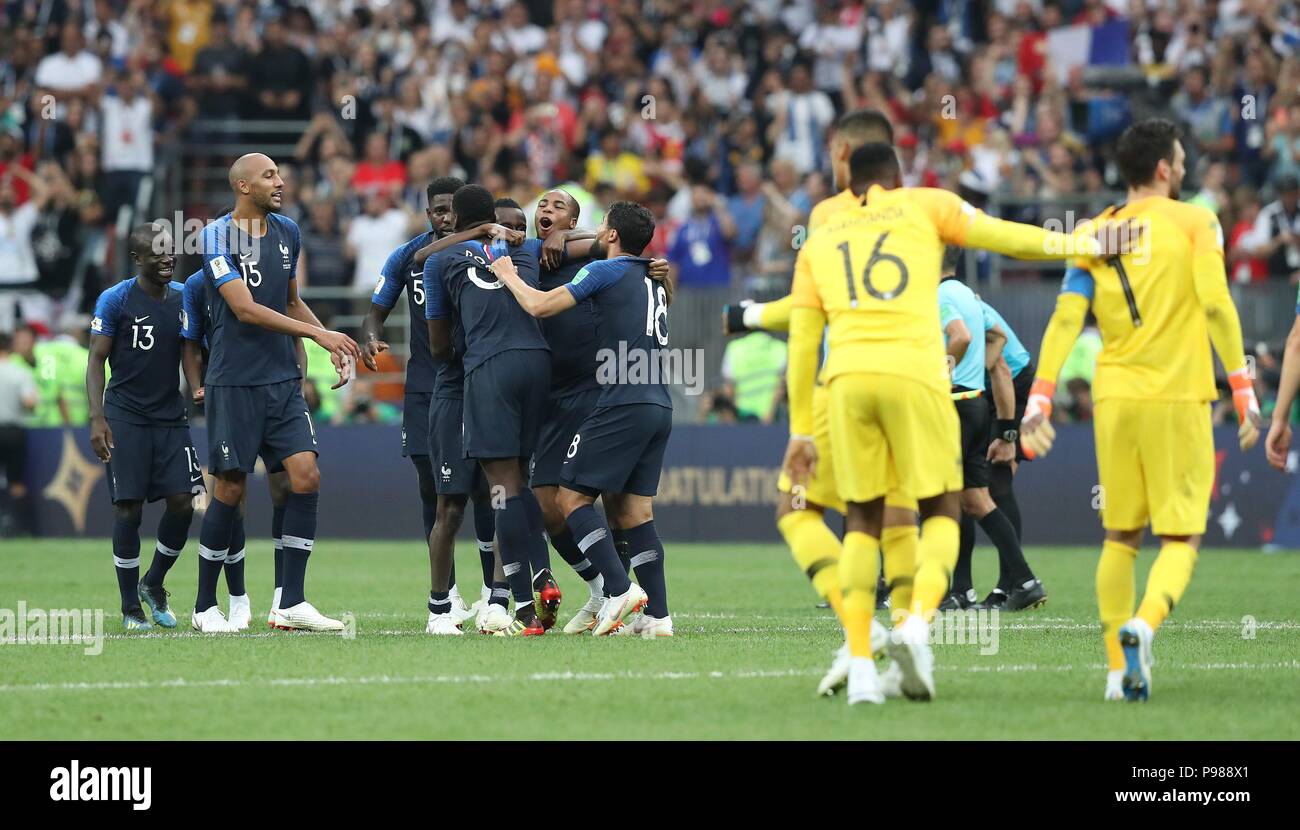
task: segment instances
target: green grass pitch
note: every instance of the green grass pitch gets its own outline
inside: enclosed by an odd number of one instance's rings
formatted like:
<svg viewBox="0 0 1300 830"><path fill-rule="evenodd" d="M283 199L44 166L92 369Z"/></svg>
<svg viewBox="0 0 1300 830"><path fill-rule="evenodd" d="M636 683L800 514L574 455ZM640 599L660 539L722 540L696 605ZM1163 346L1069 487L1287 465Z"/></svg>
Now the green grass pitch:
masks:
<svg viewBox="0 0 1300 830"><path fill-rule="evenodd" d="M1037 612L1001 616L995 655L970 644L937 645L937 700L848 708L843 698L817 699L813 690L842 636L829 612L815 609L815 596L783 548L776 545L668 544L669 587L677 637L661 641L548 635L543 638L435 638L424 635L427 560L419 544L323 540L312 558L307 593L325 613L356 615L356 637L273 632L265 627L272 568L269 541L250 545L248 577L255 627L244 636L200 636L187 630L196 574L193 538L168 581L181 626L174 634L124 635L107 540L4 541L0 554L0 608L104 608L108 639L96 657L76 645L0 644L0 738L137 739L381 738L386 739L665 739L1150 738L1247 739L1300 737L1295 709L1300 681L1300 556L1229 550L1204 550L1188 595L1157 638L1152 701L1145 705L1101 702L1105 673L1092 592L1096 549L1038 548L1028 554L1049 590L1050 602ZM566 598L562 621L583 602L587 589L556 557L557 570ZM479 568L472 546L458 549L460 583L475 593ZM995 555L984 547L976 552L977 585L990 587ZM1148 549L1139 560L1139 587L1153 555Z"/></svg>

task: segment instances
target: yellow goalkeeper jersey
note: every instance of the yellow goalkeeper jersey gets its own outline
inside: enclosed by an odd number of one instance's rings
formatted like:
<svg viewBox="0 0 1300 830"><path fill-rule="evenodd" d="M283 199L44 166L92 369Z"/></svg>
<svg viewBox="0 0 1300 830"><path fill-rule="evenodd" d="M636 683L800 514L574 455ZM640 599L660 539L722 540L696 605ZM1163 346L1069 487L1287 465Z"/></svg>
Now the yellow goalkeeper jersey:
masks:
<svg viewBox="0 0 1300 830"><path fill-rule="evenodd" d="M1205 401L1216 399L1210 335L1206 312L1207 299L1227 292L1222 232L1217 218L1208 209L1155 195L1102 213L1099 219L1132 219L1143 229L1143 239L1135 252L1104 260L1088 259L1080 262L1092 279L1083 282L1074 268L1067 274L1065 290L1088 295L1103 341L1093 381L1093 399L1118 398Z"/></svg>

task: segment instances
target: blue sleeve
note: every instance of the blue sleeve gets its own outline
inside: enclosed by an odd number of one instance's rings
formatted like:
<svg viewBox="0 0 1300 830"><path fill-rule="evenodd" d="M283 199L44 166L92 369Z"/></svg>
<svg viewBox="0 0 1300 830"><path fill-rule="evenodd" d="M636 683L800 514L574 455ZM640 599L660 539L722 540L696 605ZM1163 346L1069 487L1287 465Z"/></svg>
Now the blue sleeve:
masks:
<svg viewBox="0 0 1300 830"><path fill-rule="evenodd" d="M623 264L613 260L598 260L589 263L578 271L566 287L577 302L581 302L606 288L619 282L624 272Z"/></svg>
<svg viewBox="0 0 1300 830"><path fill-rule="evenodd" d="M425 262L423 276L423 283L425 290L425 319L442 319L448 316L442 279L444 257L443 252L429 257Z"/></svg>
<svg viewBox="0 0 1300 830"><path fill-rule="evenodd" d="M204 283L204 276L202 272L198 272L186 280L183 290L183 309L184 313L182 331L182 337L187 340L200 341L204 338L205 318L205 311L203 299Z"/></svg>
<svg viewBox="0 0 1300 830"><path fill-rule="evenodd" d="M1062 283L1061 293L1073 293L1081 295L1091 302L1094 296L1095 287L1093 278L1089 272L1082 268L1072 267L1067 270Z"/></svg>
<svg viewBox="0 0 1300 830"><path fill-rule="evenodd" d="M107 289L101 293L96 303L90 329L91 333L109 337L114 336L125 292L120 289L120 283Z"/></svg>
<svg viewBox="0 0 1300 830"><path fill-rule="evenodd" d="M404 286L405 281L403 272L407 257L407 245L404 244L389 255L381 269L381 273L371 297L372 304L385 309L391 309L395 306ZM429 262L435 257L430 256L426 261L425 266L427 272Z"/></svg>
<svg viewBox="0 0 1300 830"><path fill-rule="evenodd" d="M231 255L227 222L219 221L210 224L204 229L202 237L202 249L203 271L217 289L232 280L240 278L241 273L235 258Z"/></svg>
<svg viewBox="0 0 1300 830"><path fill-rule="evenodd" d="M289 227L292 241L291 250L291 260L290 279L296 279L296 270L301 250L301 232L299 227L292 219L285 219Z"/></svg>
<svg viewBox="0 0 1300 830"><path fill-rule="evenodd" d="M540 261L543 245L543 240L535 238L524 239L524 241L520 247L524 250L530 253Z"/></svg>

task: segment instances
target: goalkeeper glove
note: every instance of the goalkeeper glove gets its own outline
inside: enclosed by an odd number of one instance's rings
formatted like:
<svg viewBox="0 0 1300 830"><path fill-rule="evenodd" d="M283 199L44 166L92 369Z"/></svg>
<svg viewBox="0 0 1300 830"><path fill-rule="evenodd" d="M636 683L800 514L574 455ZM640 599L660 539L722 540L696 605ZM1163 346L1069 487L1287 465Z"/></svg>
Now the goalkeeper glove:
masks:
<svg viewBox="0 0 1300 830"><path fill-rule="evenodd" d="M1239 422L1238 436L1240 450L1245 451L1250 449L1258 442L1260 422L1260 410L1253 386L1248 367L1229 373L1228 379L1233 395L1233 402Z"/></svg>
<svg viewBox="0 0 1300 830"><path fill-rule="evenodd" d="M753 300L745 300L736 304L726 304L723 308L723 331L724 335L743 333L751 330L751 326L745 324L745 312L753 304Z"/></svg>
<svg viewBox="0 0 1300 830"><path fill-rule="evenodd" d="M1055 436L1055 430L1051 423L1052 401L1055 390L1055 382L1039 378L1032 385L1020 431L1020 442L1026 458L1031 459L1047 454L1051 450Z"/></svg>

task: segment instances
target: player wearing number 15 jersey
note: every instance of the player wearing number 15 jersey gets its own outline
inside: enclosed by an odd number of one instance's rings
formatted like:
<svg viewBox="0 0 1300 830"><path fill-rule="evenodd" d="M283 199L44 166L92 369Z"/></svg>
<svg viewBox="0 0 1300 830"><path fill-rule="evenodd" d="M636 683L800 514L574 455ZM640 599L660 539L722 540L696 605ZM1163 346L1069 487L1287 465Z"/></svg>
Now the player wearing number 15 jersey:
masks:
<svg viewBox="0 0 1300 830"><path fill-rule="evenodd" d="M613 632L644 607L646 613L633 624L632 631L648 638L672 635L664 575L664 551L653 522L652 499L657 490L665 448L671 430L672 406L664 373L668 342L667 289L649 277L648 260L639 256L654 234L654 218L646 208L630 202L616 202L610 207L596 237L608 256L583 266L567 284L545 292L522 281L508 259L493 264L493 270L530 315L550 318L591 299L598 317L597 377L602 387L594 410L584 419L571 439L560 474L559 504L579 549L599 571L610 597L597 615L593 631L597 636ZM609 528L592 506L601 495L611 522L622 529L640 585L632 584L622 566Z"/></svg>
<svg viewBox="0 0 1300 830"><path fill-rule="evenodd" d="M152 628L152 624L174 629L177 620L168 605L162 580L186 543L193 516L192 495L204 489L198 459L190 438L185 405L178 384L184 315L181 284L172 280L175 261L170 234L156 223L137 226L130 235L131 256L140 273L102 292L95 305L87 378L92 448L108 466L109 492L115 507L113 547L124 625L129 630ZM166 499L166 510L160 519L153 562L143 581L139 580L139 532L143 502ZM105 390L104 360L112 369L112 377Z"/></svg>
<svg viewBox="0 0 1300 830"><path fill-rule="evenodd" d="M216 584L230 547L236 510L259 454L281 461L291 482L282 534L283 564L281 604L275 618L276 627L340 631L343 623L320 614L304 597L306 563L314 545L319 487L315 433L301 390L301 377L292 337L310 337L332 354L337 368L361 357L356 343L342 333L327 331L298 295L295 275L301 239L295 223L273 212L281 206L283 182L273 161L260 153L240 157L230 168L229 181L236 194L236 207L204 228L202 236L203 272L209 281L211 322L205 396L208 424L208 463L217 481L201 529L199 581L192 624L199 631L226 632L232 630L216 605Z"/></svg>
<svg viewBox="0 0 1300 830"><path fill-rule="evenodd" d="M901 691L911 698L928 699L933 695L932 658L928 644L928 622L947 589L958 548L958 518L962 473L959 426L951 398L939 312L938 291L944 244L979 247L1023 258L1062 258L1074 250L1099 251L1099 242L1091 236L1070 237L988 217L947 191L899 187L900 172L896 153L889 144L868 143L850 156L851 183L863 204L837 213L809 237L802 253L809 267L796 270L790 336L789 391L791 407L791 439L784 464L796 483L805 480L816 459L812 433L812 393L823 332L828 331L827 359L822 373L829 388L830 435L839 493L847 505L847 528L840 568L844 620L850 648L849 702L883 702L883 693L871 659L870 627L874 606L884 495L891 491L918 502L922 521L910 616L897 629L889 651L902 672Z"/></svg>
<svg viewBox="0 0 1300 830"><path fill-rule="evenodd" d="M1209 402L1216 398L1211 343L1227 371L1240 423L1239 447L1246 451L1258 440L1258 405L1246 366L1239 319L1227 287L1221 228L1213 212L1177 200L1186 157L1174 123L1154 118L1128 128L1117 141L1117 164L1128 187L1126 203L1108 209L1102 216L1131 218L1144 224L1144 245L1135 252L1107 259L1082 259L1069 269L1043 341L1039 369L1025 413L1025 446L1042 451L1050 448L1042 423L1050 414L1056 378L1091 306L1104 339L1093 384L1098 475L1106 499L1101 518L1106 532L1096 576L1099 609L1109 666L1105 699L1146 700L1150 692L1151 639L1188 587L1204 528L1216 469ZM1149 574L1145 595L1135 614L1134 572L1137 550L1148 521L1162 546Z"/></svg>

